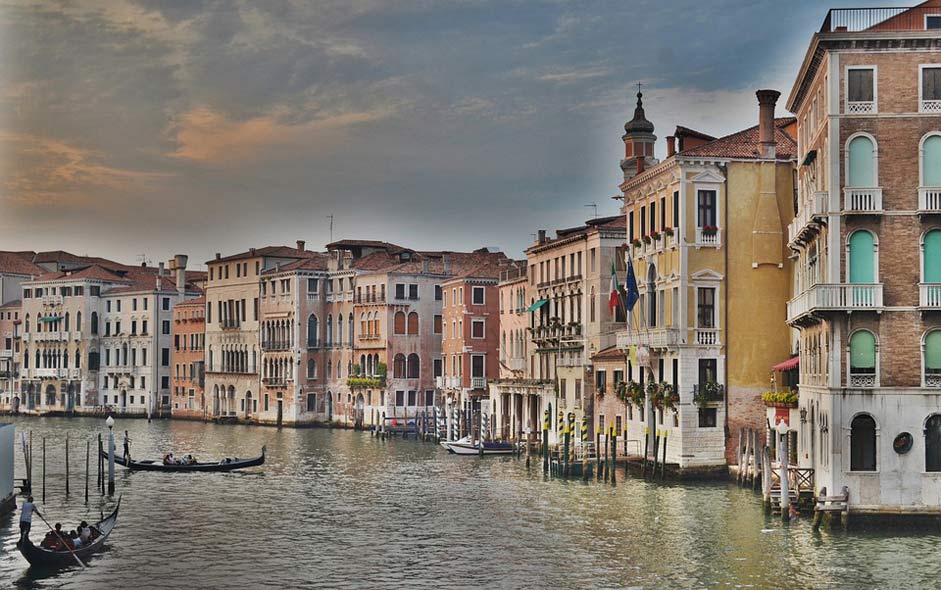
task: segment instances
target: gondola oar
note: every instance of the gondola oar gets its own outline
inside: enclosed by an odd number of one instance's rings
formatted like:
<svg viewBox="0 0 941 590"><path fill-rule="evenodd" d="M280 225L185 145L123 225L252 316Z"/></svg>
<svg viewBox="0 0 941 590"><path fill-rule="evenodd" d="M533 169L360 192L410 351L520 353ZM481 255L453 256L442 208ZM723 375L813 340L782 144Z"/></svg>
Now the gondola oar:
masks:
<svg viewBox="0 0 941 590"><path fill-rule="evenodd" d="M40 518L47 526L59 539L63 546L65 546L77 562L80 565L84 568L88 568L77 555L71 547L66 543L61 534L54 529L42 515L37 512L37 514Z"/></svg>

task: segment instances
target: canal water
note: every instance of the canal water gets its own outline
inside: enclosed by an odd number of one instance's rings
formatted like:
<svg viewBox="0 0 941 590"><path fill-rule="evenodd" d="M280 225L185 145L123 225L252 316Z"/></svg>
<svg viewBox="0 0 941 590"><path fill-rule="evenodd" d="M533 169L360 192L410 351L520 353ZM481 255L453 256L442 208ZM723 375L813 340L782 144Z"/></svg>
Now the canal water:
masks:
<svg viewBox="0 0 941 590"><path fill-rule="evenodd" d="M193 422L124 420L114 430L129 429L134 457L157 457L170 450L208 459L227 455L254 456L266 444L269 456L263 466L236 473L174 474L117 471L117 493L124 495L120 517L107 551L92 559L88 570L73 568L52 574L32 571L16 549L17 516L0 520L0 580L17 588L653 588L915 588L936 586L941 534L900 530L812 531L808 517L786 526L764 515L759 496L730 484L654 484L620 474L616 485L545 479L536 460L528 471L523 458L452 456L436 445L398 439L382 442L361 432L211 425ZM101 419L15 419L18 431L33 431L35 496L44 515L71 528L81 520L95 521L113 502L95 493L92 473L90 505L84 505L84 443L106 429ZM64 494L64 437L72 440L71 497ZM46 501L41 503L41 438L46 437L47 470ZM32 539L41 540L44 524L34 518ZM17 477L25 472L17 449Z"/></svg>

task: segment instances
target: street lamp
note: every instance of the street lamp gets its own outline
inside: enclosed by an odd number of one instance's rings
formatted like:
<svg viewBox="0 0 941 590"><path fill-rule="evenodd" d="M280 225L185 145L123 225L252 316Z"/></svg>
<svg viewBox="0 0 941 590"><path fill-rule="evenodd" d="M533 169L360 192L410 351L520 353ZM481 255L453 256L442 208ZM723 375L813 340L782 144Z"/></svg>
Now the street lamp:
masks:
<svg viewBox="0 0 941 590"><path fill-rule="evenodd" d="M115 423L113 418L110 414L106 420L109 431L108 446L108 494L113 496L115 487L114 470L115 442L113 432L113 427Z"/></svg>
<svg viewBox="0 0 941 590"><path fill-rule="evenodd" d="M114 418L110 415L109 415L106 420L106 424L110 431L112 430L115 423Z"/></svg>

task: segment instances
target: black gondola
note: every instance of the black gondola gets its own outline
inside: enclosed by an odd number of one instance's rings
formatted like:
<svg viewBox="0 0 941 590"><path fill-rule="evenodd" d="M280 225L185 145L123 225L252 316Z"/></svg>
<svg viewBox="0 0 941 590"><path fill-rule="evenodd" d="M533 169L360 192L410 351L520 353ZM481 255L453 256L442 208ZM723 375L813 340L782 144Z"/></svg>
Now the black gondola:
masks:
<svg viewBox="0 0 941 590"><path fill-rule="evenodd" d="M222 472L261 465L265 462L266 447L262 447L261 456L245 459L234 458L213 462L200 462L189 464L172 464L166 465L162 461L146 460L137 461L133 460L127 460L116 454L114 458L116 464L122 465L131 470L173 472ZM107 460L108 454L103 451L102 456Z"/></svg>
<svg viewBox="0 0 941 590"><path fill-rule="evenodd" d="M76 556L84 563L89 557L101 550L115 526L121 502L120 497L117 504L111 514L91 526L98 530L99 536L88 544L72 551L67 550L53 550L34 545L29 539L17 543L17 547L31 565L42 568L57 568L77 565Z"/></svg>

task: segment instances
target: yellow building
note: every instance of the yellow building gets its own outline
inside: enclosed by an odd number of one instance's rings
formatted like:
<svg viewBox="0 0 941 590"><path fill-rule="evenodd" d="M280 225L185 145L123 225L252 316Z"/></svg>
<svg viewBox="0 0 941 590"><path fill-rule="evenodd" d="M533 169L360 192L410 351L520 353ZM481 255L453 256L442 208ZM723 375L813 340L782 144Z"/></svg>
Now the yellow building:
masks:
<svg viewBox="0 0 941 590"><path fill-rule="evenodd" d="M667 157L662 163L653 159L654 127L645 117L640 93L634 119L625 126L622 194L629 246L640 296L626 329L617 334L617 349L623 352L621 368L611 350L602 351L595 366L597 382L608 380L607 395L596 406L596 419L605 414L608 424L623 422L629 440L638 440L642 449L645 427L652 438L659 430L668 432L667 461L683 471L722 472L737 445L740 426L762 427L765 412L759 395L768 388L772 365L789 357L791 336L783 318L791 287L786 228L793 215L795 142L789 132L794 120L773 118L778 91L758 90L759 125L718 139L680 126L667 142ZM641 386L645 396L632 402L609 376L616 374L618 379Z"/></svg>

